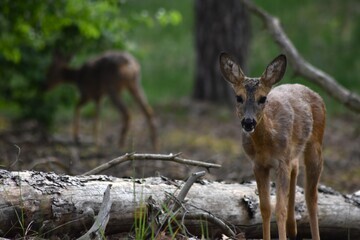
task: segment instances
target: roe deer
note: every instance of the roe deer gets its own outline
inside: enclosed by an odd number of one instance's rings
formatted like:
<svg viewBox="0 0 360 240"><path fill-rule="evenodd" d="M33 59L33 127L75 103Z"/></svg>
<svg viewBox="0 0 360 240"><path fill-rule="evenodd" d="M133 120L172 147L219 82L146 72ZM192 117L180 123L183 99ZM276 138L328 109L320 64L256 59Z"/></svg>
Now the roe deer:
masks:
<svg viewBox="0 0 360 240"><path fill-rule="evenodd" d="M285 72L287 62L285 55L278 55L268 66L260 78L247 78L234 58L223 52L220 56L220 68L224 77L231 85L235 93L237 102L237 114L241 121L242 130L242 144L246 153L253 163L253 169L257 185L260 201L260 207L263 223L263 239L270 240L270 229L271 208L270 203L270 180L269 173L272 168L276 173L276 218L280 240L285 240L287 235L291 238L296 238L297 230L294 212L295 208L295 191L298 172L299 160L304 158L306 170L305 197L309 216L312 239L320 239L319 235L317 211L317 188L323 164L322 153L322 143L325 125L325 104L319 95L303 85L297 84L285 84L271 89L273 85L281 80Z"/></svg>
<svg viewBox="0 0 360 240"><path fill-rule="evenodd" d="M47 77L46 88L50 89L60 83L72 83L76 85L80 93L80 99L76 106L75 110L73 126L73 136L75 141L79 142L79 124L80 110L83 105L89 101L94 101L96 108L94 130L96 144L98 139L98 130L100 106L101 98L106 94L110 99L122 116L123 120L123 125L120 133L119 146L123 146L129 128L130 120L129 112L118 94L126 88L131 94L139 105L145 116L149 126L152 144L155 150L157 147L157 136L152 109L147 102L146 97L140 84L140 66L133 56L128 53L122 52L110 51L102 54L94 59L88 61L79 68L70 68L68 65L70 58L56 52L54 53L53 58L48 70Z"/></svg>

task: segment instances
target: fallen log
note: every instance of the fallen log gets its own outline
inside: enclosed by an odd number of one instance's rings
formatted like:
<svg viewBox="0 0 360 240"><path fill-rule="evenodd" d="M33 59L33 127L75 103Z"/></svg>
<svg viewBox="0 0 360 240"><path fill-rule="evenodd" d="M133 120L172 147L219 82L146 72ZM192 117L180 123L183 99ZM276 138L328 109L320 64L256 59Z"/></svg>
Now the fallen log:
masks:
<svg viewBox="0 0 360 240"><path fill-rule="evenodd" d="M122 179L101 175L79 176L57 175L53 173L35 172L31 171L15 172L0 170L0 236L9 238L25 234L45 237L54 236L65 236L78 237L89 230L94 221L94 216L98 214L106 188L111 183L111 200L112 204L106 230L106 235L131 231L139 214L150 199L157 206L161 206L169 199L169 195L175 198L184 182L180 181L170 181L163 178L129 179ZM241 233L247 238L261 238L261 219L256 184L252 182L241 184L229 184L217 182L209 182L204 180L200 183L194 183L187 194L185 200L181 205L184 210L177 219L183 220L188 232L197 234L204 223L194 220L198 216L214 216L226 223L237 234ZM360 239L360 192L350 195L343 195L322 186L319 190L319 225L322 239ZM309 238L310 234L306 206L304 202L303 190L298 186L296 196L296 217L298 225L298 232L301 237ZM209 234L215 234L221 230L213 221L208 222ZM273 234L277 234L275 218L272 222ZM272 205L275 201L274 188L272 185Z"/></svg>

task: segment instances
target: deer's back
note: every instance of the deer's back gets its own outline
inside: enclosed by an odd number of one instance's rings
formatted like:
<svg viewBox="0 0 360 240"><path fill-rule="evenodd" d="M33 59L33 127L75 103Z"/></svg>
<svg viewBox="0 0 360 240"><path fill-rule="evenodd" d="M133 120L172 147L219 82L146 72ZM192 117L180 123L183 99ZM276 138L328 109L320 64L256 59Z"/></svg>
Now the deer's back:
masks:
<svg viewBox="0 0 360 240"><path fill-rule="evenodd" d="M126 87L130 84L136 84L135 82L139 80L140 70L140 66L133 56L127 53L121 52L111 51L103 54L85 63L80 69L79 79L77 83L83 97L91 99L98 99L105 93L112 91L120 91L121 89Z"/></svg>
<svg viewBox="0 0 360 240"><path fill-rule="evenodd" d="M325 106L321 97L316 93L305 86L298 84L284 84L272 89L268 96L268 102L265 107L264 111L268 119L271 119L273 136L278 145L277 147L284 148L291 146L292 156L295 157L301 153L307 143L312 142L310 143L322 142L325 123Z"/></svg>
<svg viewBox="0 0 360 240"><path fill-rule="evenodd" d="M314 113L324 113L325 109L324 103L322 99L318 94L307 87L303 85L299 84L284 84L279 86L278 86L271 90L268 96L268 103L265 107L265 113L272 117L272 119L276 119L278 117L288 117L294 120L302 120L298 124L308 124L312 122L312 121L321 120L317 118L319 114Z"/></svg>

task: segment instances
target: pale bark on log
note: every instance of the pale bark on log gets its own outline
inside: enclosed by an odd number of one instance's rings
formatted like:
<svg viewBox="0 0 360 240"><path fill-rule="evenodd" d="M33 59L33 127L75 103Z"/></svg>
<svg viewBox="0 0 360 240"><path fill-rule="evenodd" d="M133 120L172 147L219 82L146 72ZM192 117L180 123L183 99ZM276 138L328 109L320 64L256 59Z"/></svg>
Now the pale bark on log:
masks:
<svg viewBox="0 0 360 240"><path fill-rule="evenodd" d="M77 176L57 175L53 173L47 173L26 171L22 172L10 172L0 169L0 237L12 237L21 231L20 224L31 229L30 233L41 234L46 237L55 234L59 236L64 234L77 237L86 232L91 226L103 200L104 193L108 185L112 184L111 197L112 204L109 221L106 230L106 234L131 231L134 223L135 212L150 198L160 205L165 202L169 194L177 195L182 181L168 182L161 178L133 179L122 179L101 175ZM227 223L236 233L243 232L247 238L261 238L261 219L255 183L231 184L204 181L203 184L195 183L188 192L184 206L190 219L203 214L205 210ZM347 196L322 188L319 194L319 222L322 239L360 239L360 193ZM296 214L299 236L310 237L307 213L302 189L297 187L296 200ZM190 231L201 229L201 223L192 221L184 222ZM277 231L274 217L272 223L272 233L276 236ZM275 199L273 185L271 198L273 206ZM215 226L210 224L210 230L216 231Z"/></svg>
<svg viewBox="0 0 360 240"><path fill-rule="evenodd" d="M328 94L353 111L360 112L360 97L356 92L352 92L340 85L338 83L332 76L312 65L303 58L286 34L282 27L279 19L271 15L256 5L250 0L240 0L251 12L259 17L264 23L267 29L274 40L286 55L296 74L305 78L316 84L325 90Z"/></svg>

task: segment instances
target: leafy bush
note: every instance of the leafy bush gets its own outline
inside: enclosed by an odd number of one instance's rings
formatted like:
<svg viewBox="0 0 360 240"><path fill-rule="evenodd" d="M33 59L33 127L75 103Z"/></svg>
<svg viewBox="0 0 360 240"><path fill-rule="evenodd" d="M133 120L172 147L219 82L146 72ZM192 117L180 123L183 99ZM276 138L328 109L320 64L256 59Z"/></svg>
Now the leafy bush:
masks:
<svg viewBox="0 0 360 240"><path fill-rule="evenodd" d="M111 0L95 0L91 1L85 0L56 0L52 1L32 0L24 1L2 0L0 4L0 63L2 67L0 71L0 105L2 112L17 119L34 119L47 127L51 125L56 108L66 100L65 104L71 104L75 98L73 93L68 97L61 96L65 91L56 91L51 94L44 94L43 88L47 67L54 49L65 54L85 55L90 52L97 52L107 49L127 49L131 45L127 37L127 33L139 25L151 26L158 21L161 25L178 24L181 20L181 15L175 11L168 12L161 8L153 17L143 12L134 12L123 14L123 1Z"/></svg>

